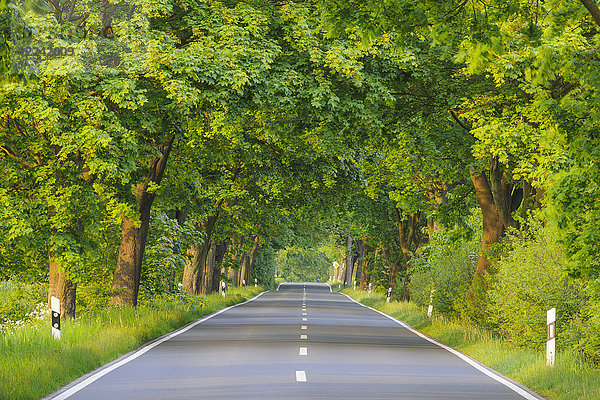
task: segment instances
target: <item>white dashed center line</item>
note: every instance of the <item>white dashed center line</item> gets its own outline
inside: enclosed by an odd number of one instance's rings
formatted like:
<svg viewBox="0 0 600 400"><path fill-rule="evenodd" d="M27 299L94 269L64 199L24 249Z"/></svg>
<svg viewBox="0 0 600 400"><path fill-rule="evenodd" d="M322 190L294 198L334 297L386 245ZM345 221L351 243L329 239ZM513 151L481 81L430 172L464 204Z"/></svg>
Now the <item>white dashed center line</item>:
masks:
<svg viewBox="0 0 600 400"><path fill-rule="evenodd" d="M296 381L299 382L306 382L307 380L305 371L296 371Z"/></svg>
<svg viewBox="0 0 600 400"><path fill-rule="evenodd" d="M307 321L307 318L302 318L303 321Z"/></svg>
<svg viewBox="0 0 600 400"><path fill-rule="evenodd" d="M302 356L306 356L307 354L307 347L300 347L299 350L299 355Z"/></svg>
<svg viewBox="0 0 600 400"><path fill-rule="evenodd" d="M300 335L300 339L303 340L307 340L307 335Z"/></svg>
<svg viewBox="0 0 600 400"><path fill-rule="evenodd" d="M301 328L303 330L307 330L307 326L306 325L302 325Z"/></svg>

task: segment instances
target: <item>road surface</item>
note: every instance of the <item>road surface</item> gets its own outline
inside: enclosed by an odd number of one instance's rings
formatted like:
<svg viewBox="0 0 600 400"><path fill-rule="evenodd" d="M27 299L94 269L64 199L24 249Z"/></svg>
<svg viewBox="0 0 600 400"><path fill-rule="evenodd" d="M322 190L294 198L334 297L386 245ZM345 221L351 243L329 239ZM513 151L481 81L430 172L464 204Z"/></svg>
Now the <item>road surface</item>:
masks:
<svg viewBox="0 0 600 400"><path fill-rule="evenodd" d="M82 378L47 398L56 400L165 399L381 399L531 400L542 398L525 388L508 380L459 353L454 353L419 335L400 322L359 304L344 295L331 292L326 284L281 284L277 291L266 292L247 302L210 316L134 352Z"/></svg>

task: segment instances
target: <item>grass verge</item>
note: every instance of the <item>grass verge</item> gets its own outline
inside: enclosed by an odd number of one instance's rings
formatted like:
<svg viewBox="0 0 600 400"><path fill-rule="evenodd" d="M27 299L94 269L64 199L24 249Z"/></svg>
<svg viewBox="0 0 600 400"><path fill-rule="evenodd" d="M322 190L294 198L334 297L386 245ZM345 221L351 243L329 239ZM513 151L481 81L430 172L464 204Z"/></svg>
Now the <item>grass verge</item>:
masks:
<svg viewBox="0 0 600 400"><path fill-rule="evenodd" d="M384 294L374 292L370 293L358 290L346 289L342 291L362 303L400 319L433 338L441 342L457 349L503 374L521 383L552 400L583 400L600 399L600 371L585 362L578 354L571 352L558 352L556 360L556 366L552 368L546 366L545 352L515 347L486 331L473 326L466 326L456 321L439 316L431 318L427 317L425 309L413 303L393 301L386 305Z"/></svg>
<svg viewBox="0 0 600 400"><path fill-rule="evenodd" d="M122 355L139 347L145 343L213 312L253 297L264 289L249 287L245 289L239 288L232 288L225 299L219 293L206 296L203 306L184 305L174 300L158 300L149 305L136 307L110 308L101 313L89 313L72 320L61 321L62 340L52 339L49 320L36 321L1 334L0 339L0 383L0 399L38 399L58 389L64 385Z"/></svg>

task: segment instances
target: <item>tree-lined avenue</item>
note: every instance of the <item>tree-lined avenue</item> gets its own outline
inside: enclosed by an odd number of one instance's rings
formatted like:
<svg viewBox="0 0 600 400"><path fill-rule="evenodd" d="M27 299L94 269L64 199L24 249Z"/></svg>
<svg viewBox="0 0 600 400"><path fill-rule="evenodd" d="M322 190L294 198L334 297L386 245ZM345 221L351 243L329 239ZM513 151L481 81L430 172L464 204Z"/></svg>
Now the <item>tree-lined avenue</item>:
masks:
<svg viewBox="0 0 600 400"><path fill-rule="evenodd" d="M467 362L430 341L426 340L390 319L337 293L331 293L328 285L311 283L281 284L277 291L266 292L252 300L213 316L152 348L137 357L132 353L84 377L53 395L48 399L199 399L323 399L328 398L363 399L541 399L525 388L517 387L525 394L518 394L503 383L514 384L497 374L494 380ZM97 379L107 369L115 368Z"/></svg>

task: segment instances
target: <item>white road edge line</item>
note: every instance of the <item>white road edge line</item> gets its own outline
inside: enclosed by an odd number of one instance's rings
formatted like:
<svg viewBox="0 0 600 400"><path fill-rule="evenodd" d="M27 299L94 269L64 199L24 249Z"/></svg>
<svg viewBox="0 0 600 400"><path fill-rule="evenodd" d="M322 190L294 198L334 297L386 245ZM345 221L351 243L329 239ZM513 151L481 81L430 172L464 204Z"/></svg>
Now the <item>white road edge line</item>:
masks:
<svg viewBox="0 0 600 400"><path fill-rule="evenodd" d="M63 400L68 398L107 374L139 357L153 348L191 329L199 324L216 316L233 308L250 302L258 298L266 292L262 292L256 296L243 302L228 307L218 311L194 322L169 334L135 351L129 356L93 374L72 387L54 397L47 397L47 399L58 400Z"/></svg>
<svg viewBox="0 0 600 400"><path fill-rule="evenodd" d="M307 380L306 376L306 372L304 371L296 371L296 381L299 382L306 382Z"/></svg>
<svg viewBox="0 0 600 400"><path fill-rule="evenodd" d="M476 369L512 390L527 400L540 400L541 398L533 395L520 387L509 381L504 377L493 371L483 366L470 357L424 334L402 321L383 312L363 304L355 300L346 294L344 294L347 298L363 307L367 308L380 314L405 328L420 337L446 350L455 355Z"/></svg>

